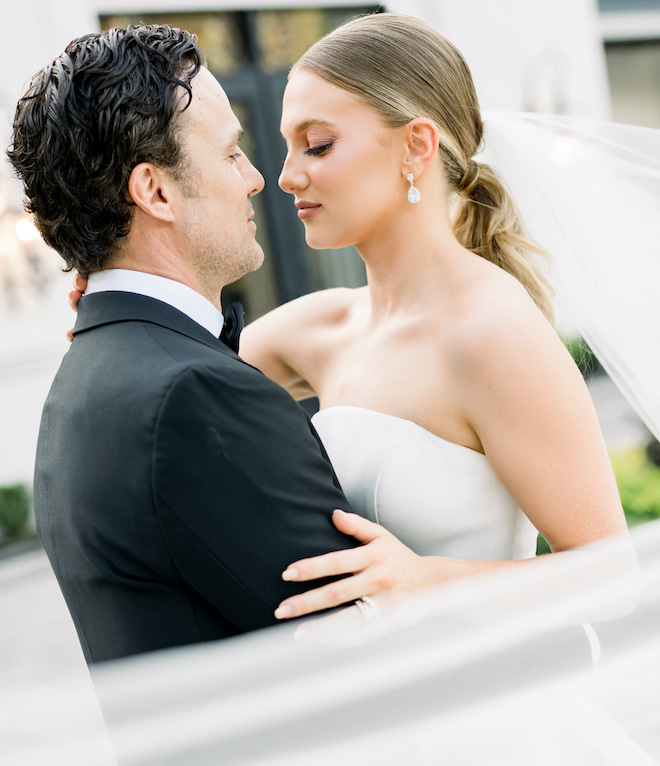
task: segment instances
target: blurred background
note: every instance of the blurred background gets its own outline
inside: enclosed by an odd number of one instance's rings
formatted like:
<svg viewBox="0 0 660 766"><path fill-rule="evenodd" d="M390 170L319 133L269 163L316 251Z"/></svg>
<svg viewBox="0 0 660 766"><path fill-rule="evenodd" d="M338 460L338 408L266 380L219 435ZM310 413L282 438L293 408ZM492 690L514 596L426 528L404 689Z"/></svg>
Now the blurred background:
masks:
<svg viewBox="0 0 660 766"><path fill-rule="evenodd" d="M224 86L246 131L245 150L264 175L267 187L255 200L260 241L266 254L264 267L227 288L223 301L242 300L250 320L283 302L315 289L334 286L360 286L366 279L363 266L354 249L322 252L307 249L302 227L288 196L276 186L285 150L278 128L281 98L289 67L313 41L355 14L383 10L410 13L429 21L459 46L471 67L483 108L556 113L660 127L660 0L451 0L397 0L381 5L329 0L316 9L299 0L194 0L24 0L3 5L2 18L7 34L0 52L0 144L8 146L13 109L32 74L55 57L72 38L103 27L158 22L189 29L198 35L210 69ZM67 344L65 333L75 320L65 298L72 278L62 272L60 258L45 246L22 209L21 190L3 157L0 172L0 545L31 531L21 522L28 508L34 453L42 403ZM602 375L590 382L608 444L615 450L637 448L636 471L645 459L639 452L649 435ZM580 354L567 316L559 328ZM586 374L599 368L586 351Z"/></svg>

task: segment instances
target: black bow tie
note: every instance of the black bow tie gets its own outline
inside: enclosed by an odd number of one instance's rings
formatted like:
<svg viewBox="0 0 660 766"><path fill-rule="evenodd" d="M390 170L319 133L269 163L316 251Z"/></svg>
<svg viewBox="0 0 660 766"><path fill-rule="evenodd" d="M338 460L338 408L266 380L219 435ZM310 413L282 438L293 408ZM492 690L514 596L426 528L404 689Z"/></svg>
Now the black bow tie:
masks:
<svg viewBox="0 0 660 766"><path fill-rule="evenodd" d="M221 341L236 353L238 353L239 343L239 337L244 325L245 316L242 304L239 302L234 302L225 313L223 327L220 336Z"/></svg>

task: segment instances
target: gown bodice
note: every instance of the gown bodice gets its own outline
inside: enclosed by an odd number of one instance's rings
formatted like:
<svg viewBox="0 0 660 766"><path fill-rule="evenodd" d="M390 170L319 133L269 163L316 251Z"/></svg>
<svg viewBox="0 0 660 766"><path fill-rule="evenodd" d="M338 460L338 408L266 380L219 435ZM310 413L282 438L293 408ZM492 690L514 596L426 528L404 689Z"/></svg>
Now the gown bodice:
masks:
<svg viewBox="0 0 660 766"><path fill-rule="evenodd" d="M537 532L497 476L484 455L464 446L442 439L413 422L375 411L354 406L336 406L321 410L311 419L327 451L346 496L355 511L382 525L418 554L490 560L517 559L535 555Z"/></svg>

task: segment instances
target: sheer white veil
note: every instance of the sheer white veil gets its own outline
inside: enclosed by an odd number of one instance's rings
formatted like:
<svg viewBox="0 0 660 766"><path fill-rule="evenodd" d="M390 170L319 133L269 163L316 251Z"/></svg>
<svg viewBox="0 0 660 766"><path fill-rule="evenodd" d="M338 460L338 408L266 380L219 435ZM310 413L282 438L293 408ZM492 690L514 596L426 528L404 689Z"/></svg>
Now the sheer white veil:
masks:
<svg viewBox="0 0 660 766"><path fill-rule="evenodd" d="M92 674L121 766L173 766L255 764L262 766L371 766L498 765L505 766L651 766L660 755L660 607L660 523L650 523L636 530L635 541L641 567L636 607L625 616L593 625L600 641L594 644L578 622L585 609L606 608L630 596L630 581L620 575L617 541L610 541L600 550L599 564L583 558L550 557L523 577L510 570L488 577L462 581L393 607L376 625L364 624L357 610L354 624L313 623L302 637L289 625L215 645L195 647L98 667ZM569 598L556 596L557 581L569 577L574 587Z"/></svg>
<svg viewBox="0 0 660 766"><path fill-rule="evenodd" d="M550 115L491 112L485 114L485 149L482 157L491 164L510 190L530 235L550 253L550 279L559 300L616 385L656 437L660 436L660 352L660 131L654 129Z"/></svg>
<svg viewBox="0 0 660 766"><path fill-rule="evenodd" d="M634 608L618 618L592 624L600 642L596 644L578 623L585 610L606 610L630 599L631 581L621 575L619 541L604 543L597 558L548 556L523 575L509 569L492 576L463 580L386 609L380 623L366 624L356 610L353 622L325 623L286 625L211 644L194 646L98 665L91 672L114 748L114 757L94 709L96 703L79 670L0 686L0 762L18 766L108 766L128 766L377 766L651 766L660 759L660 522L651 522L632 530L640 567ZM0 577L0 611L21 601L29 606L32 582ZM568 578L573 588L569 598L558 584Z"/></svg>

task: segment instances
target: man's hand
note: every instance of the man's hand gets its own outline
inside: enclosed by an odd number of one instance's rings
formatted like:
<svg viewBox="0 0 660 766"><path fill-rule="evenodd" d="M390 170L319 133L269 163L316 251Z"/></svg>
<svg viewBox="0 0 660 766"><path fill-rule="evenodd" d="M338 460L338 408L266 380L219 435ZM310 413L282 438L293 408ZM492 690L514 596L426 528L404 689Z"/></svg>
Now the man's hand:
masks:
<svg viewBox="0 0 660 766"><path fill-rule="evenodd" d="M366 595L380 600L410 593L433 584L429 566L431 557L421 557L416 554L380 525L371 522L358 515L336 510L333 514L333 522L340 531L357 539L365 545L353 549L330 553L292 563L281 576L285 581L304 582L328 576L347 575L351 576L292 597L283 601L275 612L277 619L294 618L354 601Z"/></svg>
<svg viewBox="0 0 660 766"><path fill-rule="evenodd" d="M78 274L76 274L73 281L73 288L69 295L69 304L72 309L77 312L77 305L87 286L87 280L82 277ZM67 337L69 341L73 341L73 327L67 331Z"/></svg>

